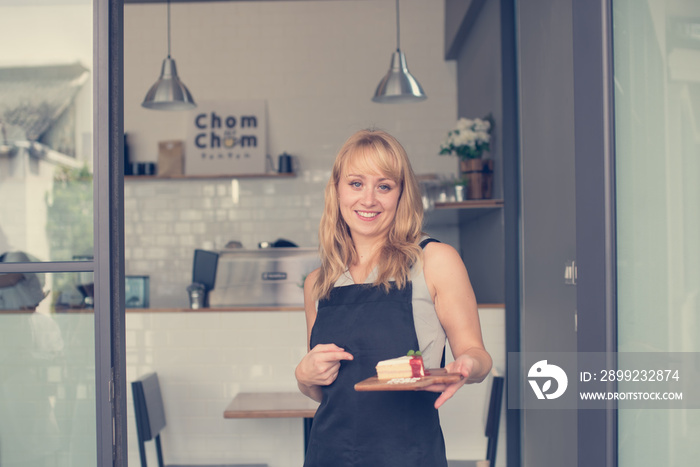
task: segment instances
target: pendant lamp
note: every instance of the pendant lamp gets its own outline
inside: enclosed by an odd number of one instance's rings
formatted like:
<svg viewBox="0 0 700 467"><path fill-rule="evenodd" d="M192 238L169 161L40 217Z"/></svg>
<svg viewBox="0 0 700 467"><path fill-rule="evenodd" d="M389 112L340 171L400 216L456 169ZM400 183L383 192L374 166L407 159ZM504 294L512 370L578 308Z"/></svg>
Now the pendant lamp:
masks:
<svg viewBox="0 0 700 467"><path fill-rule="evenodd" d="M406 59L404 54L400 49L399 1L400 0L396 0L396 18L397 50L393 53L389 70L379 83L372 101L380 103L392 103L415 102L423 100L427 98L419 82L412 76L407 67Z"/></svg>
<svg viewBox="0 0 700 467"><path fill-rule="evenodd" d="M178 76L175 61L171 58L170 51L170 0L167 1L167 33L168 53L167 58L163 60L160 76L153 86L149 89L143 102L142 106L149 109L160 110L187 110L197 107L188 89L180 80Z"/></svg>

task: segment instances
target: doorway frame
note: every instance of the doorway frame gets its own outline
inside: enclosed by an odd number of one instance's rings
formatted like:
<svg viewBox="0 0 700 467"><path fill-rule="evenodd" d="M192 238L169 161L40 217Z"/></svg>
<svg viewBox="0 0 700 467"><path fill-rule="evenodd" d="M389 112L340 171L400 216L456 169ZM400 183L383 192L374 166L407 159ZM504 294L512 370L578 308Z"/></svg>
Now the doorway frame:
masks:
<svg viewBox="0 0 700 467"><path fill-rule="evenodd" d="M93 0L93 97L94 133L93 140L95 225L94 270L95 276L96 390L97 404L96 411L97 459L100 466L126 466L127 460L126 375L125 336L125 280L123 174L123 18L124 0Z"/></svg>
<svg viewBox="0 0 700 467"><path fill-rule="evenodd" d="M607 352L612 360L617 349L617 323L615 191L614 88L612 14L612 0L573 0L574 115L575 141L577 310L577 352ZM617 412L611 404L606 410L578 410L578 465L617 466Z"/></svg>

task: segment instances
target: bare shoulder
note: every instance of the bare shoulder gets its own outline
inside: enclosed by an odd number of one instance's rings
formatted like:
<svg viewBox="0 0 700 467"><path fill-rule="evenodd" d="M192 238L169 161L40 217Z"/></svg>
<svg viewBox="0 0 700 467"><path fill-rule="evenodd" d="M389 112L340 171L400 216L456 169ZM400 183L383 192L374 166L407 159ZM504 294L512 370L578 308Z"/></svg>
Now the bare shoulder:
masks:
<svg viewBox="0 0 700 467"><path fill-rule="evenodd" d="M312 271L313 272L308 273L304 279L304 289L311 288L312 288L315 283L317 280L320 273L320 268L318 268Z"/></svg>
<svg viewBox="0 0 700 467"><path fill-rule="evenodd" d="M448 267L455 262L463 267L463 263L459 253L454 247L445 243L432 242L425 246L423 255L424 259L424 268L441 268Z"/></svg>
<svg viewBox="0 0 700 467"><path fill-rule="evenodd" d="M304 298L306 302L311 297L314 286L318 279L320 272L320 268L318 268L307 274L304 280L304 287L303 285L304 293Z"/></svg>
<svg viewBox="0 0 700 467"><path fill-rule="evenodd" d="M458 251L450 245L443 243L432 242L425 246L423 257L423 270L427 285L433 297L438 290L463 284L468 280L468 276L466 268Z"/></svg>

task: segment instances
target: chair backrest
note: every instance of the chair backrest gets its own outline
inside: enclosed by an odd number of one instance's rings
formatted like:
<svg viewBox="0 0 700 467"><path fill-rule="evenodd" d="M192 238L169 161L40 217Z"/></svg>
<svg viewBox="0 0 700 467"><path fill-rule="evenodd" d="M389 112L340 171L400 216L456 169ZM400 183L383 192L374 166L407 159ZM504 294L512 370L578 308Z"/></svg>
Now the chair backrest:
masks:
<svg viewBox="0 0 700 467"><path fill-rule="evenodd" d="M145 453L145 441L155 440L159 467L163 467L162 451L160 440L160 433L166 424L163 402L158 378L156 373L150 373L137 380L132 382L132 392L134 403L134 408L137 430L137 434L142 467L147 467L147 463Z"/></svg>
<svg viewBox="0 0 700 467"><path fill-rule="evenodd" d="M489 465L494 466L495 463L498 437L504 388L504 378L500 376L493 376L490 395L488 412L485 429L485 435L488 439L486 459L490 461Z"/></svg>

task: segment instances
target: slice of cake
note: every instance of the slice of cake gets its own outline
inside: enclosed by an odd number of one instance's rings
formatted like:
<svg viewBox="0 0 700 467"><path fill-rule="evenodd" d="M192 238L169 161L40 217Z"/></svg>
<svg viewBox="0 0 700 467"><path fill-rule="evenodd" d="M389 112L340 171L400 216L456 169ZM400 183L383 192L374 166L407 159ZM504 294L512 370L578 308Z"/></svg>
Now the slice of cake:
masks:
<svg viewBox="0 0 700 467"><path fill-rule="evenodd" d="M425 371L420 350L419 352L409 351L408 355L378 362L376 366L377 375L379 380L391 380L397 378L416 378L425 376Z"/></svg>

